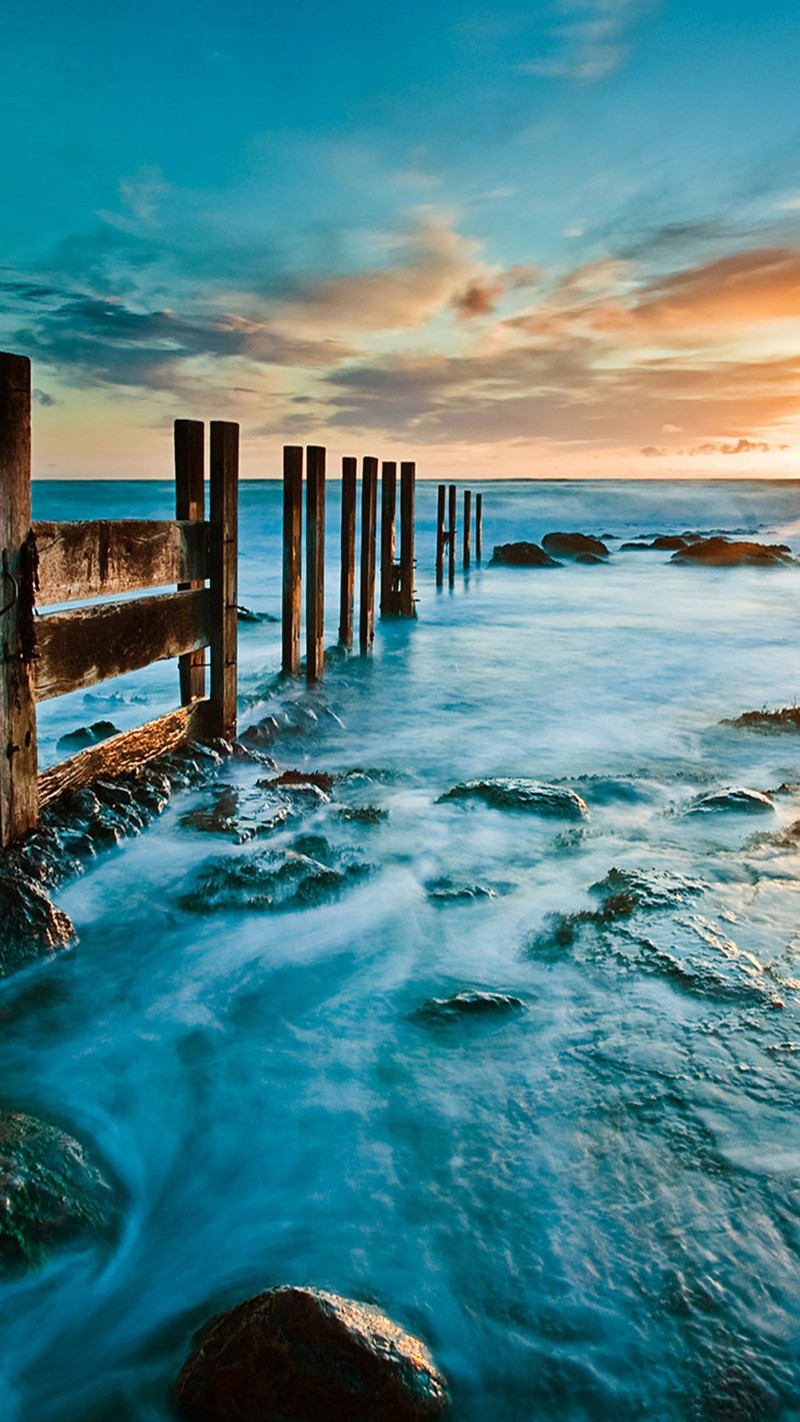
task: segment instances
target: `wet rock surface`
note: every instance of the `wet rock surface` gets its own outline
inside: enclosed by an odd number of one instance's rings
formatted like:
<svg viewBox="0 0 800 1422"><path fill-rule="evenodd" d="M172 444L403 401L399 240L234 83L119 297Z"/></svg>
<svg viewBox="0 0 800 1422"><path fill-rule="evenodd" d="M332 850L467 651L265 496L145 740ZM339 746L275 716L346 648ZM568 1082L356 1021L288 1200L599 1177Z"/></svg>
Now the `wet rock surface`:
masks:
<svg viewBox="0 0 800 1422"><path fill-rule="evenodd" d="M547 956L573 945L581 930L587 925L597 929L607 929L622 920L628 920L638 911L673 911L704 891L706 886L702 882L664 871L641 871L612 867L605 876L590 887L590 892L601 900L598 908L581 910L571 913L554 913L547 916L545 929L528 940L528 947L532 952Z"/></svg>
<svg viewBox="0 0 800 1422"><path fill-rule="evenodd" d="M17 1272L42 1263L51 1249L71 1242L91 1239L107 1231L114 1220L114 1198L110 1185L86 1155L82 1146L58 1128L21 1112L2 1110L0 1114L0 1272Z"/></svg>
<svg viewBox="0 0 800 1422"><path fill-rule="evenodd" d="M735 718L722 720L720 724L754 731L766 734L775 734L800 731L800 707L792 706L769 711L765 709L747 712Z"/></svg>
<svg viewBox="0 0 800 1422"><path fill-rule="evenodd" d="M768 545L746 541L731 541L719 536L700 540L674 552L671 561L675 563L694 564L717 567L786 565L794 562L788 545Z"/></svg>
<svg viewBox="0 0 800 1422"><path fill-rule="evenodd" d="M569 558L582 561L588 560L593 562L605 560L609 554L609 549L599 538L578 532L550 532L542 540L542 548L554 558Z"/></svg>
<svg viewBox="0 0 800 1422"><path fill-rule="evenodd" d="M775 812L775 804L770 797L762 792L742 787L734 787L723 791L706 794L698 797L684 810L686 816L694 815L728 813L763 814Z"/></svg>
<svg viewBox="0 0 800 1422"><path fill-rule="evenodd" d="M558 561L542 548L534 543L526 542L519 542L510 544L498 545L494 547L490 564L520 567L538 567L551 568L563 566Z"/></svg>
<svg viewBox="0 0 800 1422"><path fill-rule="evenodd" d="M474 989L461 991L446 998L430 998L418 1007L413 1015L416 1020L431 1023L447 1023L469 1018L486 1018L501 1017L524 1010L525 1004L521 998L505 993Z"/></svg>
<svg viewBox="0 0 800 1422"><path fill-rule="evenodd" d="M192 1352L178 1379L174 1401L180 1415L198 1422L424 1422L441 1417L448 1405L447 1386L423 1343L402 1329L377 1308L317 1289L282 1287L263 1293L212 1319L195 1338Z"/></svg>
<svg viewBox="0 0 800 1422"><path fill-rule="evenodd" d="M563 786L543 784L523 778L499 777L482 780L469 781L455 786L439 798L439 803L451 800L477 799L495 808L520 810L548 817L579 819L588 817L588 810L585 802L575 791Z"/></svg>
<svg viewBox="0 0 800 1422"><path fill-rule="evenodd" d="M75 930L69 917L55 906L39 884L29 878L5 872L0 867L0 979L41 960L53 957L58 950L66 948L76 940Z"/></svg>
<svg viewBox="0 0 800 1422"><path fill-rule="evenodd" d="M448 877L444 877L434 880L428 881L425 886L428 897L433 903L439 904L475 902L475 901L492 899L496 897L496 889L481 884L458 882Z"/></svg>
<svg viewBox="0 0 800 1422"><path fill-rule="evenodd" d="M299 836L288 849L264 850L244 856L217 858L201 868L189 892L178 900L182 908L199 913L209 913L221 908L275 912L317 906L331 901L371 873L372 866L356 858L352 851L333 849L322 836Z"/></svg>
<svg viewBox="0 0 800 1422"><path fill-rule="evenodd" d="M99 743L119 733L117 727L109 720L100 720L88 726L66 734L59 738L56 745L57 750L69 756Z"/></svg>
<svg viewBox="0 0 800 1422"><path fill-rule="evenodd" d="M363 805L361 806L341 806L338 812L339 818L345 821L368 826L374 826L384 822L390 817L387 809L372 805Z"/></svg>

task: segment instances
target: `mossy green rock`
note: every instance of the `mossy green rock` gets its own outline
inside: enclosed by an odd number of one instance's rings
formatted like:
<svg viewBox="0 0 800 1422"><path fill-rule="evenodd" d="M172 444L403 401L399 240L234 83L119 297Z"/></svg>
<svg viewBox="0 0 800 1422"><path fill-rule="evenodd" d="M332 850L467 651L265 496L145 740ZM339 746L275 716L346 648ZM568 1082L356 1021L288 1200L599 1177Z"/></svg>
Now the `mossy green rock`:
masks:
<svg viewBox="0 0 800 1422"><path fill-rule="evenodd" d="M114 1216L114 1201L110 1185L87 1157L81 1144L59 1129L33 1116L10 1110L0 1111L0 1274L42 1264L51 1248L108 1231Z"/></svg>

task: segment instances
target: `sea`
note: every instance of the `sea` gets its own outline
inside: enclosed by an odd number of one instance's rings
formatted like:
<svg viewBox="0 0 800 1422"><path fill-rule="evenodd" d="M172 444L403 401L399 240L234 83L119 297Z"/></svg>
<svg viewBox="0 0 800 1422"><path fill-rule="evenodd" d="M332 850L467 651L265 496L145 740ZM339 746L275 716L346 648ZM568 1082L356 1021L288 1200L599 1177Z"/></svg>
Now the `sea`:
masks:
<svg viewBox="0 0 800 1422"><path fill-rule="evenodd" d="M212 1315L274 1284L314 1285L376 1304L426 1342L450 1385L452 1422L789 1422L800 1417L800 867L800 734L767 734L725 723L748 711L792 706L800 696L800 565L711 569L673 564L669 551L622 551L622 542L691 530L787 543L800 555L800 482L483 482L483 561L435 586L435 484L417 483L416 620L378 622L372 655L337 651L339 483L327 486L326 674L316 687L280 677L281 485L241 483L239 601L256 615L239 626L239 725L278 727L269 751L280 769L331 774L331 793L300 793L280 820L264 762L225 759L207 784L179 792L146 831L103 853L56 895L78 930L77 946L0 987L0 1103L53 1120L79 1139L115 1186L120 1220L113 1238L55 1253L42 1269L0 1283L0 1416L4 1422L169 1422L172 1388L196 1329ZM124 731L177 705L177 667L168 661L39 707L40 764L61 760L60 737L101 719ZM171 517L170 483L43 483L34 484L34 518ZM492 546L559 529L605 536L612 554L603 564L526 570L491 564ZM563 820L473 797L442 798L455 786L504 776L574 790L587 815ZM309 892L273 892L275 864L334 866ZM773 808L698 810L698 800L737 789L768 792Z"/></svg>

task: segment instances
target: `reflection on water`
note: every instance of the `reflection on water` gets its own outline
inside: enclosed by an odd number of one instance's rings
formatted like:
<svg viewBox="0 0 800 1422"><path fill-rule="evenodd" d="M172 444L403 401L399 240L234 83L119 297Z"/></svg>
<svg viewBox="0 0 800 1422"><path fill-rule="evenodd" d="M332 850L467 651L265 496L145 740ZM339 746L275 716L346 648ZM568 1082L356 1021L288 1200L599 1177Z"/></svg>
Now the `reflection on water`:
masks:
<svg viewBox="0 0 800 1422"><path fill-rule="evenodd" d="M3 1285L0 1414L13 1422L161 1422L193 1328L213 1312L273 1282L314 1283L378 1302L426 1338L452 1383L456 1422L648 1418L765 1422L798 1416L800 955L797 842L786 830L800 817L800 742L717 726L723 716L796 698L800 569L705 571L670 567L668 553L615 553L608 568L570 566L551 572L481 568L437 594L432 579L433 488L420 488L419 624L383 627L372 662L331 658L324 685L313 693L276 686L277 630L268 623L241 626L243 720L286 707L294 727L273 748L280 765L332 772L331 794L275 796L258 764L227 764L209 789L179 796L159 822L61 893L81 937L76 954L3 990L3 1099L66 1125L106 1164L125 1199L123 1232L112 1250L60 1256L41 1274ZM484 489L485 545L570 527L624 538L703 527L797 537L793 487L562 485ZM242 601L260 611L278 610L279 489L243 487ZM174 670L157 668L120 691L115 683L43 708L43 742L121 709L135 722L173 699ZM510 775L569 786L587 802L589 819L575 822L439 796L460 781ZM694 796L732 786L776 792L771 816L683 815ZM512 995L523 1008L505 1012L419 1013L420 1004L468 989ZM131 514L169 514L168 488L131 493ZM198 915L185 900L211 882L223 891ZM37 491L51 517L65 514L54 488Z"/></svg>

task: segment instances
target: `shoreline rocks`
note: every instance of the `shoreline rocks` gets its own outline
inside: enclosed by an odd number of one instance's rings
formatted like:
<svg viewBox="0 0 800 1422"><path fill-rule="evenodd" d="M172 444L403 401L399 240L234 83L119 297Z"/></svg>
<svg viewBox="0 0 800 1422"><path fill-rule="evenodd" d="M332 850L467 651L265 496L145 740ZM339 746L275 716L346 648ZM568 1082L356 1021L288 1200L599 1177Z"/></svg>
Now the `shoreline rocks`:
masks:
<svg viewBox="0 0 800 1422"><path fill-rule="evenodd" d="M542 548L554 558L567 558L577 561L601 562L609 556L609 550L603 541L596 537L578 532L552 532L545 535L542 541Z"/></svg>
<svg viewBox="0 0 800 1422"><path fill-rule="evenodd" d="M534 543L522 541L503 545L495 545L490 565L499 565L519 567L534 567L553 568L563 566L559 562L538 545Z"/></svg>
<svg viewBox="0 0 800 1422"><path fill-rule="evenodd" d="M720 535L689 544L673 553L671 562L681 564L696 564L712 567L791 565L794 561L788 545L769 545L744 541L730 541Z"/></svg>
<svg viewBox="0 0 800 1422"><path fill-rule="evenodd" d="M519 810L544 816L575 820L588 818L588 809L584 800L574 791L563 786L543 784L525 778L498 777L482 780L475 780L456 785L439 797L437 803L461 799L477 799L494 808Z"/></svg>

